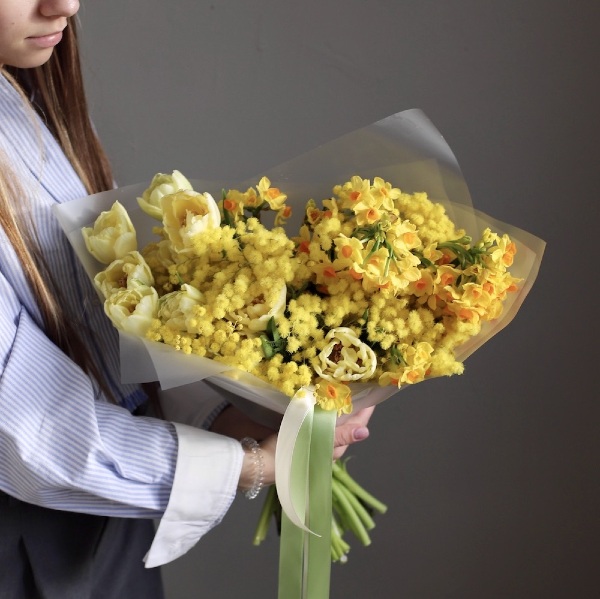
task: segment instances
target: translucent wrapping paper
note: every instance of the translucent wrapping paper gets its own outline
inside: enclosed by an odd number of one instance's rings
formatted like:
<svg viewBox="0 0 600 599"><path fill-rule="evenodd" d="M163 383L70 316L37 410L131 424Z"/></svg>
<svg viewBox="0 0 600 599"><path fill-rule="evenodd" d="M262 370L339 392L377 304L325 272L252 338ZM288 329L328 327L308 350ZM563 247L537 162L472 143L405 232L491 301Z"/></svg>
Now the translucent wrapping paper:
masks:
<svg viewBox="0 0 600 599"><path fill-rule="evenodd" d="M357 174L364 178L380 177L407 192L426 192L431 200L442 203L454 223L476 238L486 226L499 234L507 233L516 244L518 250L510 272L522 281L517 292L510 295L499 318L483 325L481 332L459 348L457 358L463 361L495 334L511 322L535 281L545 245L542 240L516 227L499 221L474 209L468 189L454 155L440 133L420 110L410 110L393 115L364 128L354 131L245 181L218 181L191 179L195 189L219 197L223 188L243 189L254 185L263 174L285 191L295 214L286 225L289 236L297 233L306 201L311 198L318 201L330 196L333 185ZM163 390L207 379L249 402L241 406L262 419L269 419L268 412L284 414L290 399L266 383L247 373L199 356L185 356L168 347L120 332L122 375L122 382L140 382L159 381ZM56 214L78 257L92 279L104 267L87 252L80 229L92 223L101 211L108 210L117 199L126 208L136 229L139 248L156 239L151 230L156 223L139 208L136 199L149 186L147 182L98 194L57 206ZM353 384L353 403L356 409L379 403L398 392L396 387L380 387L375 383Z"/></svg>

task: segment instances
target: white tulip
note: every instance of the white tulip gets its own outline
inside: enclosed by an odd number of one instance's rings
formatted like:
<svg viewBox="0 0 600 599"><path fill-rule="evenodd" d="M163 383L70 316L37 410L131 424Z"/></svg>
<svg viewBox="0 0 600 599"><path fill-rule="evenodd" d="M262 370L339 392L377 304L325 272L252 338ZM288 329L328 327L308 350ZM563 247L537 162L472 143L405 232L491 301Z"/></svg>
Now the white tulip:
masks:
<svg viewBox="0 0 600 599"><path fill-rule="evenodd" d="M143 337L157 315L158 311L158 295L156 290L152 287L139 286L131 289L122 289L115 292L106 299L104 306L105 312L116 327L121 330Z"/></svg>
<svg viewBox="0 0 600 599"><path fill-rule="evenodd" d="M325 337L326 345L313 361L313 367L320 377L331 382L367 380L373 376L377 362L376 354L369 346L361 341L352 329L345 327L339 327L330 330Z"/></svg>
<svg viewBox="0 0 600 599"><path fill-rule="evenodd" d="M102 212L96 220L93 227L82 227L82 234L88 251L100 262L104 264L109 264L115 260L121 258L126 254L137 249L137 241L135 229L126 210L117 200L109 211Z"/></svg>
<svg viewBox="0 0 600 599"><path fill-rule="evenodd" d="M163 196L175 193L182 190L192 190L193 188L188 179L180 172L175 169L171 175L159 173L154 176L149 187L143 193L142 197L138 197L137 200L140 207L146 214L162 222L163 215L160 201Z"/></svg>
<svg viewBox="0 0 600 599"><path fill-rule="evenodd" d="M188 324L190 319L195 317L193 309L203 301L203 295L199 290L192 286L187 284L182 284L181 289L167 294L160 298L158 316L162 323L174 330L190 332Z"/></svg>
<svg viewBox="0 0 600 599"><path fill-rule="evenodd" d="M201 193L187 190L164 196L160 200L163 216L163 222L165 230L174 248L178 252L189 250L193 247L193 241L195 237L202 233L219 227L221 220L220 212L217 204L211 195L207 193Z"/></svg>
<svg viewBox="0 0 600 599"><path fill-rule="evenodd" d="M94 279L94 283L106 298L122 288L133 288L137 286L152 286L155 282L150 268L140 253L136 251L127 253L122 259L113 261L107 268L97 274Z"/></svg>
<svg viewBox="0 0 600 599"><path fill-rule="evenodd" d="M273 302L269 302L264 295L262 296L236 313L234 317L235 321L250 331L255 332L266 331L269 320L273 317L277 317L283 314L286 306L287 288L286 284L282 283L281 287L276 295L268 294L275 298Z"/></svg>

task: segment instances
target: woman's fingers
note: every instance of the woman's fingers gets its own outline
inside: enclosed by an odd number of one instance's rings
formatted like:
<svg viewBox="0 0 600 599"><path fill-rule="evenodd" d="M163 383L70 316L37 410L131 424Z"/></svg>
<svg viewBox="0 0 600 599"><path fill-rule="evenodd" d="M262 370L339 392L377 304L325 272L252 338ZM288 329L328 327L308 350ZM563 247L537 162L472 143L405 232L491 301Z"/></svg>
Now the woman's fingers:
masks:
<svg viewBox="0 0 600 599"><path fill-rule="evenodd" d="M266 478L266 485L272 482L270 474L271 466L274 470L274 455L277 435L273 435L273 431L254 422L235 407L229 406L220 414L211 427L211 431L239 439L246 436L250 436L258 440L268 456L268 468L269 474ZM369 407L359 411L349 417L335 428L333 459L340 459L350 445L368 438L369 434L368 424L375 407Z"/></svg>
<svg viewBox="0 0 600 599"><path fill-rule="evenodd" d="M370 407L363 409L349 417L344 423L336 427L334 439L334 450L333 455L334 459L340 458L344 453L350 444L366 439L369 435L368 424L375 407Z"/></svg>

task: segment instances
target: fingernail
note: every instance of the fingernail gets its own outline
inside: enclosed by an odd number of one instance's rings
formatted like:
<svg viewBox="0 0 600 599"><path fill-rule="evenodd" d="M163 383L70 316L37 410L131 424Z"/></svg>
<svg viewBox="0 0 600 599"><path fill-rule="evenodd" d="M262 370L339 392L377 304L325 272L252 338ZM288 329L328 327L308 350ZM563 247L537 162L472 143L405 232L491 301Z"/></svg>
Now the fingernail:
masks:
<svg viewBox="0 0 600 599"><path fill-rule="evenodd" d="M369 436L369 432L368 428L364 427L359 427L353 431L353 436L356 441L360 441L365 439Z"/></svg>

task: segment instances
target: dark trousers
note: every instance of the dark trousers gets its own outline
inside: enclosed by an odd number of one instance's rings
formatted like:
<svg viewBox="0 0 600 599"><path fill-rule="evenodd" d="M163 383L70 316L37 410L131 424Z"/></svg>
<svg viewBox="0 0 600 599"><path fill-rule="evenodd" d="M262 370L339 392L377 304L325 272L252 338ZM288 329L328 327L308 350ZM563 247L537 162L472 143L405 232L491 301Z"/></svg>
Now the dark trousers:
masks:
<svg viewBox="0 0 600 599"><path fill-rule="evenodd" d="M0 599L164 599L159 568L145 569L142 559L149 548L154 534L152 521L144 520L100 517L46 509L19 501L0 492Z"/></svg>

